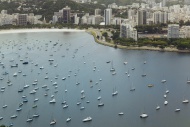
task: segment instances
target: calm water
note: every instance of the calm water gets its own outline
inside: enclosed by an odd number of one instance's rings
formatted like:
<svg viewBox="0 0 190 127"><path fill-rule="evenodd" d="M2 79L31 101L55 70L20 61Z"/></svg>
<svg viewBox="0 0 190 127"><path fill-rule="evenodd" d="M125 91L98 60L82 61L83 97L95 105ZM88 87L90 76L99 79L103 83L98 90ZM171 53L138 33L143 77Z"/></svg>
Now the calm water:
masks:
<svg viewBox="0 0 190 127"><path fill-rule="evenodd" d="M190 99L190 86L186 83L188 76L190 79L190 55L183 53L176 53L149 51L140 51L134 50L116 49L95 43L92 36L84 32L59 33L35 33L3 34L0 35L1 53L0 77L4 78L0 83L0 87L5 87L5 92L0 92L0 116L4 116L0 123L1 124L9 125L12 122L14 127L45 127L50 126L50 121L54 118L58 122L53 126L58 127L138 127L189 127L190 123L190 104L182 104L183 99ZM19 103L23 101L22 95L26 95L28 102L23 104L21 112L15 111L19 107ZM35 112L40 114L40 118L34 118L32 122L26 123L27 118L32 116ZM82 120L88 116L92 116L92 122L83 123ZM149 117L145 119L138 117L144 112L148 113ZM21 93L17 93L19 89L23 88L26 84L31 85ZM98 107L99 101L96 99L101 95L101 101L105 105L102 107ZM64 109L62 103L65 99L69 107ZM29 94L35 87L39 88L35 94ZM110 70L113 64L116 73L114 76ZM118 96L111 96L115 88L118 92ZM85 95L85 99L81 99L81 90L84 90ZM49 103L54 97L56 101L55 105ZM164 94L168 88L169 93L165 99ZM73 118L69 123L65 122L68 117ZM14 119L9 118L15 114L19 116ZM152 88L147 87L148 84L155 84ZM130 91L130 87L136 87L135 91ZM175 108L180 108L181 112L175 112ZM7 82L9 78L12 84L10 87ZM163 105L165 100L169 102L167 106ZM160 82L164 79L168 81L165 84ZM157 112L156 108L157 104L161 107ZM79 110L82 105L86 108L83 110ZM18 63L18 67L9 67ZM9 106L6 108L1 108L4 104ZM124 112L123 116L118 115L119 112ZM39 101L34 102L34 98L39 98ZM26 65L22 64L26 61L30 63ZM49 59L54 59L54 62L49 62ZM37 86L32 84L37 80ZM10 74L3 75L4 72L8 72ZM43 85L47 85L47 88L42 88ZM76 105L79 100L81 105ZM23 73L17 73L20 69ZM48 75L49 79L43 79ZM46 92L49 96L43 96ZM12 76L16 72L17 76ZM143 78L142 74L147 74ZM66 80L61 79L66 76ZM52 84L57 81L57 85ZM90 104L85 102L90 100ZM77 81L81 84L76 85ZM37 108L32 107L36 104ZM44 69L40 69L43 65ZM123 63L127 61L126 65ZM109 63L105 62L112 61Z"/></svg>

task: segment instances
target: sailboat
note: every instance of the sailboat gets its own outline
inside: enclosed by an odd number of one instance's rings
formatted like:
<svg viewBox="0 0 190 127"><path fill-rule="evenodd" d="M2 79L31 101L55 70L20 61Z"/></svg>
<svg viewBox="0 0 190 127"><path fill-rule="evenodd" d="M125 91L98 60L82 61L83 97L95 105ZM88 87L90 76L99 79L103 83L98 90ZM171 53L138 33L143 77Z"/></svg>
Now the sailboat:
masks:
<svg viewBox="0 0 190 127"><path fill-rule="evenodd" d="M115 91L113 88L113 91L112 96L116 96L118 93L118 92L115 87Z"/></svg>
<svg viewBox="0 0 190 127"><path fill-rule="evenodd" d="M104 106L104 103L100 101L98 105L98 107L100 107Z"/></svg>
<svg viewBox="0 0 190 127"><path fill-rule="evenodd" d="M140 116L140 118L147 118L149 116L145 113L142 113Z"/></svg>
<svg viewBox="0 0 190 127"><path fill-rule="evenodd" d="M71 117L68 117L66 120L66 122L70 122L71 121Z"/></svg>
<svg viewBox="0 0 190 127"><path fill-rule="evenodd" d="M135 87L133 86L133 82L130 89L130 91L135 91Z"/></svg>
<svg viewBox="0 0 190 127"><path fill-rule="evenodd" d="M114 67L113 66L113 60L111 63L111 67L110 71L115 71Z"/></svg>
<svg viewBox="0 0 190 127"><path fill-rule="evenodd" d="M188 77L187 79L187 83L190 83L190 79Z"/></svg>
<svg viewBox="0 0 190 127"><path fill-rule="evenodd" d="M50 123L50 125L52 125L56 124L56 120L54 119L52 119Z"/></svg>

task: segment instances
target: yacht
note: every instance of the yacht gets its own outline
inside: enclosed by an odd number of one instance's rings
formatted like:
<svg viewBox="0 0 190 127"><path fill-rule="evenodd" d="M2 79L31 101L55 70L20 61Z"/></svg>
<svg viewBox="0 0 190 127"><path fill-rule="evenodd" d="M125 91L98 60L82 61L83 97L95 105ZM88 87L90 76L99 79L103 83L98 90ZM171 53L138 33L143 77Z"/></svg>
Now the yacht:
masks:
<svg viewBox="0 0 190 127"><path fill-rule="evenodd" d="M165 83L167 81L165 80L161 80L161 83Z"/></svg>
<svg viewBox="0 0 190 127"><path fill-rule="evenodd" d="M167 105L168 103L168 101L164 101L164 105Z"/></svg>
<svg viewBox="0 0 190 127"><path fill-rule="evenodd" d="M101 99L101 96L100 96L96 99L99 100Z"/></svg>
<svg viewBox="0 0 190 127"><path fill-rule="evenodd" d="M92 120L92 118L90 116L84 119L83 118L83 122L93 121Z"/></svg>
<svg viewBox="0 0 190 127"><path fill-rule="evenodd" d="M77 102L77 105L80 105L81 103L82 102Z"/></svg>
<svg viewBox="0 0 190 127"><path fill-rule="evenodd" d="M140 116L140 118L147 118L149 116L145 113L142 113Z"/></svg>
<svg viewBox="0 0 190 127"><path fill-rule="evenodd" d="M81 108L80 106L80 110L82 110L86 108L82 106Z"/></svg>
<svg viewBox="0 0 190 127"><path fill-rule="evenodd" d="M49 101L49 103L56 103L56 100L55 99L51 99L53 100Z"/></svg>
<svg viewBox="0 0 190 127"><path fill-rule="evenodd" d="M12 119L17 117L17 115L12 115L10 118Z"/></svg>
<svg viewBox="0 0 190 127"><path fill-rule="evenodd" d="M118 115L125 115L123 114L125 113L122 112L118 113Z"/></svg>
<svg viewBox="0 0 190 127"><path fill-rule="evenodd" d="M17 75L16 71L13 75L13 77L16 77Z"/></svg>
<svg viewBox="0 0 190 127"><path fill-rule="evenodd" d="M48 85L43 85L42 88L46 88L47 86Z"/></svg>
<svg viewBox="0 0 190 127"><path fill-rule="evenodd" d="M68 106L68 104L66 104L62 106L64 107L62 108L67 108Z"/></svg>
<svg viewBox="0 0 190 127"><path fill-rule="evenodd" d="M26 121L26 122L30 122L34 120L32 118L28 118Z"/></svg>
<svg viewBox="0 0 190 127"><path fill-rule="evenodd" d="M0 117L0 120L4 119L2 118L4 117Z"/></svg>
<svg viewBox="0 0 190 127"><path fill-rule="evenodd" d="M39 114L36 113L31 117L36 118L34 117L39 117Z"/></svg>
<svg viewBox="0 0 190 127"><path fill-rule="evenodd" d="M1 108L7 108L7 105L5 105Z"/></svg>
<svg viewBox="0 0 190 127"><path fill-rule="evenodd" d="M55 119L51 121L50 124L51 125L52 125L56 124L56 120Z"/></svg>
<svg viewBox="0 0 190 127"><path fill-rule="evenodd" d="M63 77L62 80L66 80L66 77Z"/></svg>
<svg viewBox="0 0 190 127"><path fill-rule="evenodd" d="M33 101L35 102L39 100L39 98L37 98Z"/></svg>
<svg viewBox="0 0 190 127"><path fill-rule="evenodd" d="M129 62L124 62L124 66L125 65Z"/></svg>
<svg viewBox="0 0 190 127"><path fill-rule="evenodd" d="M98 107L100 107L104 106L104 103L100 102L98 105Z"/></svg>
<svg viewBox="0 0 190 127"><path fill-rule="evenodd" d="M116 96L118 93L118 91L114 91L112 94L112 96Z"/></svg>
<svg viewBox="0 0 190 127"><path fill-rule="evenodd" d="M166 96L168 95L164 94L164 98L168 97Z"/></svg>
<svg viewBox="0 0 190 127"><path fill-rule="evenodd" d="M169 92L169 90L166 90L165 93L168 94Z"/></svg>
<svg viewBox="0 0 190 127"><path fill-rule="evenodd" d="M176 111L174 112L179 112L181 110L178 108L174 110Z"/></svg>
<svg viewBox="0 0 190 127"><path fill-rule="evenodd" d="M157 105L156 110L159 110L160 108L160 106L158 106Z"/></svg>
<svg viewBox="0 0 190 127"><path fill-rule="evenodd" d="M25 85L24 88L24 89L29 87L29 85Z"/></svg>
<svg viewBox="0 0 190 127"><path fill-rule="evenodd" d="M17 108L16 111L21 111L23 109L21 108Z"/></svg>
<svg viewBox="0 0 190 127"><path fill-rule="evenodd" d="M69 117L66 119L66 123L67 122L71 121L71 117Z"/></svg>
<svg viewBox="0 0 190 127"><path fill-rule="evenodd" d="M189 103L189 101L190 100L186 99L181 102L183 103Z"/></svg>
<svg viewBox="0 0 190 127"><path fill-rule="evenodd" d="M36 90L33 90L29 93L31 94L35 94L36 92Z"/></svg>
<svg viewBox="0 0 190 127"><path fill-rule="evenodd" d="M22 90L24 89L19 89L18 91L19 93L24 91Z"/></svg>

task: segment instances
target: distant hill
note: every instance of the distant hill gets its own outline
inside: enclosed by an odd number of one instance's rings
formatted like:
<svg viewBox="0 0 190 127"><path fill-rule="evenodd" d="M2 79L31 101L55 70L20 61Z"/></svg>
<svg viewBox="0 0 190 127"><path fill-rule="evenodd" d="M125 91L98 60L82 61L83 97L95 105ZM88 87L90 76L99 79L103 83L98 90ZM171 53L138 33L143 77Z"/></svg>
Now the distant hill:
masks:
<svg viewBox="0 0 190 127"><path fill-rule="evenodd" d="M102 5L102 3L107 5L113 3L115 3L119 5L128 5L133 3L137 1L140 1L138 0L95 0L93 1L98 1L98 3L101 3Z"/></svg>

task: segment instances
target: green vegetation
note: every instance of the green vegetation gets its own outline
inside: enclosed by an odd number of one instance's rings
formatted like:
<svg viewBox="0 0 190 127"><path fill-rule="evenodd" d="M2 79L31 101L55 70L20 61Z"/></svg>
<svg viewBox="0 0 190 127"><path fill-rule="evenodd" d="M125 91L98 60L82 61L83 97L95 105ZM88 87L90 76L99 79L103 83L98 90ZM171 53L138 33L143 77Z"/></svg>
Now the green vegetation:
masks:
<svg viewBox="0 0 190 127"><path fill-rule="evenodd" d="M7 127L4 125L0 125L0 127Z"/></svg>
<svg viewBox="0 0 190 127"><path fill-rule="evenodd" d="M167 31L163 31L163 28L167 28L168 25L166 24L156 24L152 25L141 25L134 27L136 28L138 32L145 33L149 33L153 34L158 33L164 33Z"/></svg>
<svg viewBox="0 0 190 127"><path fill-rule="evenodd" d="M115 3L119 5L128 5L138 1L139 0L97 0L98 2L99 3L107 5L113 3Z"/></svg>

